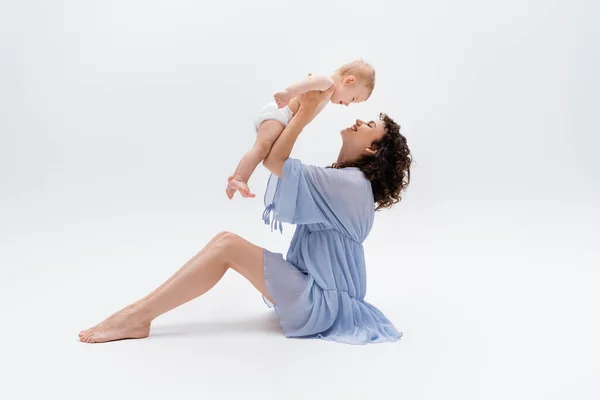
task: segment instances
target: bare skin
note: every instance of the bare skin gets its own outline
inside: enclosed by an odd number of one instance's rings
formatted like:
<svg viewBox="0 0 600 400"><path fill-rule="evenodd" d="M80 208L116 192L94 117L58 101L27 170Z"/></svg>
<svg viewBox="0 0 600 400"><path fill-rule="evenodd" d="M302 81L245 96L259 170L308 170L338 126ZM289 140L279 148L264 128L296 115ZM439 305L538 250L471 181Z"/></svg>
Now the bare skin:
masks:
<svg viewBox="0 0 600 400"><path fill-rule="evenodd" d="M255 196L250 190L248 186L248 181L257 167L267 156L271 150L273 145L285 128L280 122L273 120L266 120L259 127L256 140L253 148L242 157L234 173L228 177L228 184L226 189L226 193L229 199L232 199L236 191L239 191L243 198L254 198ZM334 86L330 83L334 81L327 77L322 77L322 79L317 79L316 82L300 83L298 87L293 93L303 93L307 90L314 90L312 91L325 90L319 96L319 103L315 104L315 109L305 122L307 124L311 122L323 109L327 105L333 94ZM289 106L293 116L296 115L300 107L299 96L288 98L285 104ZM278 107L283 107L282 103L278 100ZM338 103L347 105L350 103L341 101ZM279 97L276 94L276 101ZM351 95L355 92L350 92Z"/></svg>
<svg viewBox="0 0 600 400"><path fill-rule="evenodd" d="M272 120L265 120L259 127L257 134L257 138L252 149L243 156L238 165L233 175L228 178L228 185L226 189L227 196L232 199L236 191L239 191L243 198L251 198L255 197L248 187L247 183L250 177L256 168L267 156L272 146L284 129L284 125L278 121Z"/></svg>
<svg viewBox="0 0 600 400"><path fill-rule="evenodd" d="M232 269L241 274L272 303L275 303L267 291L263 273L264 250L240 237L226 231L219 234L208 243L205 248L193 257L170 278L150 294L121 310L97 325L79 333L80 341L88 343L98 343L118 340L143 338L149 335L152 321L161 315L207 292L221 279L228 269ZM301 131L314 116L318 106L331 94L332 90L325 92L310 92L299 96L301 105L297 114L276 140L263 163L274 175L281 176L284 162L289 156L296 140Z"/></svg>
<svg viewBox="0 0 600 400"><path fill-rule="evenodd" d="M222 232L214 237L202 250L193 257L162 285L143 298L119 311L97 325L79 333L80 341L88 343L98 343L126 339L135 339L144 338L149 335L152 321L161 315L204 294L209 290L221 279L228 269L232 269L243 275L259 291L268 299L273 302L267 291L264 279L263 264L264 253L263 249L234 234L227 232Z"/></svg>

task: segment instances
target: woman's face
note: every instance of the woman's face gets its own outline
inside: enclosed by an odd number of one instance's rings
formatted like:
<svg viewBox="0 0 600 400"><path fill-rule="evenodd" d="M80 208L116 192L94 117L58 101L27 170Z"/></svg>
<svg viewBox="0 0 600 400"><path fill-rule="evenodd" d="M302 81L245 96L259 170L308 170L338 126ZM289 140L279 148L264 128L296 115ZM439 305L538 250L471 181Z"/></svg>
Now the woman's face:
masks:
<svg viewBox="0 0 600 400"><path fill-rule="evenodd" d="M341 131L343 145L337 162L357 160L364 155L375 154L375 149L371 148L372 143L382 138L385 133L385 123L379 119L366 122L362 120L357 119L355 124Z"/></svg>

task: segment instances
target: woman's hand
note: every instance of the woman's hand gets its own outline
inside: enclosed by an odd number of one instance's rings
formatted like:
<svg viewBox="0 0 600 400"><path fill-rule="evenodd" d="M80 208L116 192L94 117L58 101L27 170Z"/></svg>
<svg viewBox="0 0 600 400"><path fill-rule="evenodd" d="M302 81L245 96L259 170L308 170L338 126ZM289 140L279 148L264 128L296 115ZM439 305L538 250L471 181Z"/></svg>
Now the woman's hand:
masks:
<svg viewBox="0 0 600 400"><path fill-rule="evenodd" d="M282 108L288 105L292 98L288 90L284 90L275 94L274 97L276 103L278 107L278 108Z"/></svg>
<svg viewBox="0 0 600 400"><path fill-rule="evenodd" d="M328 100L331 96L333 92L335 86L333 84L330 88L324 91L310 91L302 94L298 96L298 100L300 104L300 110L304 111L307 114L312 118L318 107L322 102Z"/></svg>

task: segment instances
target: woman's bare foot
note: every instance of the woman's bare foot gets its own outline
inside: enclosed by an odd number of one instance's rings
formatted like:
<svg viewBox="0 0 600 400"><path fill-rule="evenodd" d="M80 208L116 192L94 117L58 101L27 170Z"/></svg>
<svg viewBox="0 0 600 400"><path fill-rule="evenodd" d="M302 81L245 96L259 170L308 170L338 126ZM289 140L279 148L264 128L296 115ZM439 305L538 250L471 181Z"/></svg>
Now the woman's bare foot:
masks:
<svg viewBox="0 0 600 400"><path fill-rule="evenodd" d="M142 318L132 309L127 307L95 326L79 333L80 341L87 343L98 343L126 339L138 339L148 337L150 329L150 322Z"/></svg>

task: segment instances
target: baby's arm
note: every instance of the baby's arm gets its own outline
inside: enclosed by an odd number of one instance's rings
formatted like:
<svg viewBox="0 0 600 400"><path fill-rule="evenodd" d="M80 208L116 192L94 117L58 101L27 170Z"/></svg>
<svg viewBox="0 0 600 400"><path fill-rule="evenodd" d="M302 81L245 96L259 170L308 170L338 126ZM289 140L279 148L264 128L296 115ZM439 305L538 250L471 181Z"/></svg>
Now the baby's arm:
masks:
<svg viewBox="0 0 600 400"><path fill-rule="evenodd" d="M323 75L318 75L314 76L309 73L308 77L290 86L285 90L293 97L294 97L312 90L324 91L331 87L335 83L329 76Z"/></svg>
<svg viewBox="0 0 600 400"><path fill-rule="evenodd" d="M274 95L275 100L279 108L285 107L289 103L291 99L299 95L313 90L324 91L330 88L335 83L329 76L321 75L314 76L310 73L307 78L290 86L282 92L279 92Z"/></svg>

